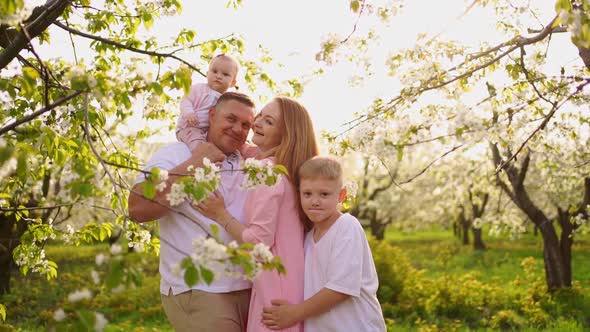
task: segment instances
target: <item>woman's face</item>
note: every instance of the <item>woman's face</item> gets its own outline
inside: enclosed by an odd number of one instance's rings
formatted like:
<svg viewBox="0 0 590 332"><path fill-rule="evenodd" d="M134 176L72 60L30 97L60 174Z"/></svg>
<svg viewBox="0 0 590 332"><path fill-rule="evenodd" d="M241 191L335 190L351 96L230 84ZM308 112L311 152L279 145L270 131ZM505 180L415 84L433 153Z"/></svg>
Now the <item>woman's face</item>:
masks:
<svg viewBox="0 0 590 332"><path fill-rule="evenodd" d="M281 127L282 117L279 105L277 101L272 101L264 106L255 119L253 129L253 135L252 142L257 145L260 151L264 152L276 147L281 143L282 135Z"/></svg>

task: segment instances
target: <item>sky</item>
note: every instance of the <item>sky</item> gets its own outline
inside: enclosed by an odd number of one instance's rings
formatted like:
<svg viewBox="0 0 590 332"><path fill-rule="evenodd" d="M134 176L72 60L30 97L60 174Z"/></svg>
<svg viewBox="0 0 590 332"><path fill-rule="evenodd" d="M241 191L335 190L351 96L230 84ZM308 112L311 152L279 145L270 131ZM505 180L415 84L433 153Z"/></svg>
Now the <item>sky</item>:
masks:
<svg viewBox="0 0 590 332"><path fill-rule="evenodd" d="M197 40L206 40L238 33L244 37L247 49L246 57L257 58L258 44L267 49L273 58L285 66L268 70L269 74L278 81L309 74L321 66L325 70L323 74L305 82L304 91L299 100L309 110L317 132L323 131L338 132L343 130L343 124L353 119L355 112L361 112L371 104L374 98L379 97L386 99L396 95L400 88L399 84L389 78L384 66L386 55L402 48L411 48L414 44L418 33L441 34L440 38L460 40L468 45L484 39L492 44L509 39L494 30L495 23L490 12L474 8L467 15L460 17L471 1L464 0L420 1L405 0L404 7L389 23L380 26L380 46L368 56L374 60L376 72L373 77L360 86L351 86L349 79L356 69L344 59L329 67L317 62L315 57L323 40L330 34L337 34L343 38L351 33L356 24L355 35L360 36L375 23L371 18L363 17L357 22L357 15L349 9L347 0L302 0L296 1L274 0L244 0L238 9L227 8L225 0L209 1L183 1L184 10L180 15L156 21L149 33L158 36L161 41L168 41L183 28L197 30ZM151 139L154 141L175 141L173 132L166 131ZM147 124L141 118L141 109L137 109L131 131ZM68 46L70 42L66 34L52 36L52 44L62 43ZM181 56L190 61L192 57L198 57L196 53L188 53ZM199 81L204 79L196 73L192 79ZM570 49L567 56L575 59L576 55ZM62 56L71 57L71 52L68 48ZM540 22L547 22L547 18L541 17ZM548 5L550 12L553 6ZM377 0L373 3L385 2Z"/></svg>

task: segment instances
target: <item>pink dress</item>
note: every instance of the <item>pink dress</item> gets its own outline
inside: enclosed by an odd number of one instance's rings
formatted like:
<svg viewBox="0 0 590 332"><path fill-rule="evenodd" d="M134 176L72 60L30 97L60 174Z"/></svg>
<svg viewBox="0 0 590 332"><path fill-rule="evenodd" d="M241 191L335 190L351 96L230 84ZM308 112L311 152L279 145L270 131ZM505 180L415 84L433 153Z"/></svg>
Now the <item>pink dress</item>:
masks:
<svg viewBox="0 0 590 332"><path fill-rule="evenodd" d="M263 271L253 283L252 293L250 302L247 331L251 332L270 331L261 321L263 307L270 306L273 299L283 299L293 303L299 303L303 301L304 259L304 230L298 216L294 187L285 176L273 187L263 186L248 193L245 205L245 221L247 228L243 233L244 242L258 243L262 242L269 246L273 255L279 256L286 269L286 274L280 275L274 271ZM297 332L303 332L303 324L300 323L282 331Z"/></svg>

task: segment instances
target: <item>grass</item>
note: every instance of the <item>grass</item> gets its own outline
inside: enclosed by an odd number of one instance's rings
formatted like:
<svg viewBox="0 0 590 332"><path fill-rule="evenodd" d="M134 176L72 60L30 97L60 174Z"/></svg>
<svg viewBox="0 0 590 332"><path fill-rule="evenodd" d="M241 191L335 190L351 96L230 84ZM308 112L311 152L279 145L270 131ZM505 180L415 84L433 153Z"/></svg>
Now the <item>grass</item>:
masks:
<svg viewBox="0 0 590 332"><path fill-rule="evenodd" d="M127 289L117 294L100 291L100 287L92 282L90 271L98 268L101 278L105 277L106 267L96 267L95 258L98 253L108 251L108 246L103 245L77 247L50 246L46 248L48 258L55 260L59 266L59 278L48 281L34 274L23 276L15 272L12 282L12 293L0 297L0 302L7 307L7 321L0 324L0 331L46 331L53 323L53 312L60 307L70 313L80 308L101 312L110 321L105 331L172 331L161 308L159 290L158 258L153 255L133 253L126 256L125 266L135 264L141 268L142 282L140 286ZM439 230L407 234L389 230L386 234L386 240L399 247L409 258L413 266L424 271L425 277L434 279L443 276L460 276L473 272L478 280L508 288L513 280L524 273L520 262L527 257L535 257L539 274L542 274L542 238L528 234L514 241L504 238L483 237L488 249L482 252L472 250L471 246L463 246L449 231ZM573 250L573 278L590 297L590 236L576 239ZM582 322L555 317L546 329L550 331L582 331L588 328L590 322ZM68 294L82 288L88 288L96 295L92 299L72 304L67 301ZM416 331L416 325L411 322L400 322L393 323L396 331ZM473 331L460 323L450 322L444 330ZM529 331L538 330L532 325L521 330ZM477 329L481 331L492 331L489 329Z"/></svg>
<svg viewBox="0 0 590 332"><path fill-rule="evenodd" d="M521 261L525 258L532 257L540 261L539 267L543 268L542 260L543 250L541 235L525 234L520 238L512 240L505 237L483 237L488 250L482 251L473 250L471 245L464 246L450 231L439 230L414 233L404 233L391 230L386 233L385 240L403 249L410 259L414 267L425 270L426 275L433 277L444 275L460 275L468 272L477 273L481 281L492 282L492 281L503 282L511 280L522 273ZM590 288L590 265L587 261L590 257L590 236L576 237L572 250L572 269L573 279Z"/></svg>

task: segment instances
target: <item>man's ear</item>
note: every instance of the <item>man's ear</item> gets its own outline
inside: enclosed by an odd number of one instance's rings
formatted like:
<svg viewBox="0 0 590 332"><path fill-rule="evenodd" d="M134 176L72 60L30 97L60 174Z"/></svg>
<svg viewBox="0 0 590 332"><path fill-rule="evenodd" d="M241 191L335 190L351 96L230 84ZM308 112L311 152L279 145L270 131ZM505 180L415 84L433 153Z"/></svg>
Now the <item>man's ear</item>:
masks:
<svg viewBox="0 0 590 332"><path fill-rule="evenodd" d="M208 116L209 114L208 119L209 117L209 123L211 123L215 115L216 110L214 105L214 107L210 108L209 111Z"/></svg>
<svg viewBox="0 0 590 332"><path fill-rule="evenodd" d="M346 188L342 188L342 189L339 195L339 201L340 203L344 201L346 198L347 194L347 190Z"/></svg>

